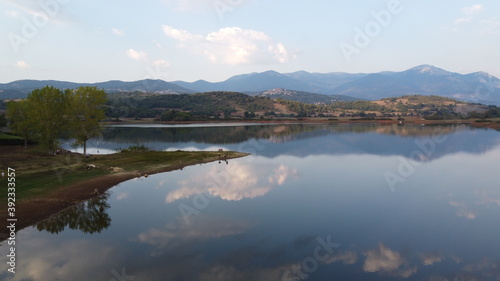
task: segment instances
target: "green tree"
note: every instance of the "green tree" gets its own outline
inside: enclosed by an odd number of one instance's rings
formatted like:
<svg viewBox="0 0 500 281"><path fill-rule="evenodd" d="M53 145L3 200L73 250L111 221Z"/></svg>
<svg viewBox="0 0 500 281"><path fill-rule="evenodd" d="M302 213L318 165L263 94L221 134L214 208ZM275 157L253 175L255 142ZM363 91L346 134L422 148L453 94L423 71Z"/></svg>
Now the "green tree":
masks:
<svg viewBox="0 0 500 281"><path fill-rule="evenodd" d="M7 119L4 113L3 113L1 114L0 115L0 129L6 126L7 126L8 122L7 123Z"/></svg>
<svg viewBox="0 0 500 281"><path fill-rule="evenodd" d="M36 227L39 231L46 231L55 234L62 232L67 227L74 230L79 230L85 233L99 233L108 228L111 224L111 219L107 211L110 206L107 201L109 198L109 194L108 192L83 202L80 202L71 207L60 212L37 224Z"/></svg>
<svg viewBox="0 0 500 281"><path fill-rule="evenodd" d="M175 118L177 114L177 111L175 110L167 110L161 114L160 119L162 121L173 121Z"/></svg>
<svg viewBox="0 0 500 281"><path fill-rule="evenodd" d="M12 132L24 138L25 148L27 148L27 143L29 139L33 139L35 136L35 122L34 118L30 117L30 113L33 114L31 109L26 99L18 102L9 102L7 105L7 116L9 120L9 126Z"/></svg>
<svg viewBox="0 0 500 281"><path fill-rule="evenodd" d="M64 131L68 128L67 115L69 107L69 97L72 92L68 90L64 92L56 88L49 86L47 86L41 89L36 89L31 92L26 99L28 109L28 118L33 121L34 129L37 133L36 135L41 145L45 146L49 151L49 153L53 153L56 150L59 143L59 139Z"/></svg>
<svg viewBox="0 0 500 281"><path fill-rule="evenodd" d="M71 135L76 139L75 144L84 146L84 155L86 155L86 144L89 139L100 136L101 130L100 122L105 118L105 113L104 106L107 101L105 90L100 90L95 87L80 87L73 91L69 98L69 109L68 113L71 124Z"/></svg>

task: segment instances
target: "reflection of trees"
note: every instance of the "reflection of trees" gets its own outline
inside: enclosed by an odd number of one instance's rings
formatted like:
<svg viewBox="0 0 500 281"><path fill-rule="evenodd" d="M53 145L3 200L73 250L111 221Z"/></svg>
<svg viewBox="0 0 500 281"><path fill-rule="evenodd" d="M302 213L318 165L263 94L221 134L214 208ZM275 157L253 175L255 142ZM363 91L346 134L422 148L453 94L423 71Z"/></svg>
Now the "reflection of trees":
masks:
<svg viewBox="0 0 500 281"><path fill-rule="evenodd" d="M247 141L250 139L269 139L276 142L284 142L299 138L315 137L335 133L356 133L375 132L389 135L410 136L408 137L423 136L431 136L437 133L442 134L449 134L467 128L463 126L451 125L439 126L441 125L427 126L422 126L418 125L410 126L397 126L397 124L390 124L362 123L360 124L283 124L279 125L239 126L203 127L165 127L161 128L127 127L108 127L104 132L104 140L116 143L140 143L157 141L158 142L183 143L190 142L216 144L235 144Z"/></svg>
<svg viewBox="0 0 500 281"><path fill-rule="evenodd" d="M36 228L40 231L44 230L53 233L57 233L62 232L68 225L70 229L79 230L85 233L100 233L103 229L107 229L110 225L111 219L106 211L110 207L106 200L109 198L109 193L107 192L102 195L77 204L57 214L53 215L49 218L37 224Z"/></svg>

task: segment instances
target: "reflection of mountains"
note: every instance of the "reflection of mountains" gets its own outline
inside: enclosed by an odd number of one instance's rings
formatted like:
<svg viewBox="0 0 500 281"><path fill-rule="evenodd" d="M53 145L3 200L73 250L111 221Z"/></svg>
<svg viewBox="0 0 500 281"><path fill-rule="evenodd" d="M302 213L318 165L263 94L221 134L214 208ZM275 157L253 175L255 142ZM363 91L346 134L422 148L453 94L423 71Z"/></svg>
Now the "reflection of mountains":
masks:
<svg viewBox="0 0 500 281"><path fill-rule="evenodd" d="M319 128L315 131L283 136L274 136L270 139L271 143L260 154L270 157L282 155L292 155L302 157L325 154L331 155L346 154L398 155L409 158L412 152L418 151L426 156L425 160L432 160L450 154L461 152L477 154L491 150L500 144L498 133L492 130L482 129L475 129L465 125L444 125L424 126L408 125L402 126L392 125L362 124L367 126L361 130L351 130L341 127L332 129L331 127Z"/></svg>
<svg viewBox="0 0 500 281"><path fill-rule="evenodd" d="M432 160L442 156L459 152L476 153L482 153L491 149L499 144L498 132L492 130L472 128L466 125L434 125L430 126L410 125L401 126L390 124L362 123L364 124L291 124L212 127L170 127L166 128L122 127L110 127L105 131L99 147L103 148L109 146L114 148L127 145L141 143L158 150L162 150L172 147L177 149L190 148L204 149L216 145L222 145L228 149L252 153L268 157L275 157L281 155L292 155L301 157L325 154L333 155L344 154L400 155L408 158L413 151L421 149L417 142L427 142L432 141L433 136L439 135L447 140L442 143L435 143L435 150L425 160ZM258 152L254 145L256 139L258 143Z"/></svg>
<svg viewBox="0 0 500 281"><path fill-rule="evenodd" d="M103 136L104 140L119 143L128 143L132 142L136 143L159 142L180 143L191 142L213 144L223 144L240 143L252 138L269 138L272 133L272 126L237 126L233 127L177 127L155 128L133 127L111 127L106 129Z"/></svg>

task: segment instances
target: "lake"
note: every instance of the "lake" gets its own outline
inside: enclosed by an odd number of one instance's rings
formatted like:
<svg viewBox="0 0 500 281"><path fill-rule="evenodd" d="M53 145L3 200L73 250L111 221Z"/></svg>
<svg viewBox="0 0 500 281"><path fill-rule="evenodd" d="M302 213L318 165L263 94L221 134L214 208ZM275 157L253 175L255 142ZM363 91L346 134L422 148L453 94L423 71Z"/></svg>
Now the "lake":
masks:
<svg viewBox="0 0 500 281"><path fill-rule="evenodd" d="M2 270L0 280L103 280L107 281L186 280L280 280L427 280L431 281L500 280L500 172L500 133L494 130L473 128L466 125L446 125L314 124L205 124L201 125L121 125L107 128L101 137L89 142L89 153L107 153L136 144L159 150L232 150L253 153L247 157L187 167L180 170L123 182L101 196L79 204L17 233L17 262L15 275ZM4 268L8 259L3 253L0 260ZM2 241L1 252L7 254L7 245Z"/></svg>

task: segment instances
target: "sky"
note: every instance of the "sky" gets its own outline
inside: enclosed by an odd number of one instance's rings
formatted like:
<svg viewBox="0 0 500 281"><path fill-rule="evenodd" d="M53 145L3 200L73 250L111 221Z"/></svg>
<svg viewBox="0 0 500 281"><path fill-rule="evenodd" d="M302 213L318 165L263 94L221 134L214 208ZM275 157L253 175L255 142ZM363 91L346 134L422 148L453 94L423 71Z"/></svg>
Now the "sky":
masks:
<svg viewBox="0 0 500 281"><path fill-rule="evenodd" d="M0 84L22 79L55 80L92 83L111 80L134 81L144 79L181 80L189 82L201 79L213 82L223 81L234 75L271 70L288 73L301 70L324 73L334 72L369 73L384 71L402 71L418 65L429 64L451 71L465 74L482 70L500 78L500 0L354 0L350 1L328 0L148 0L141 1L122 0L0 0Z"/></svg>

